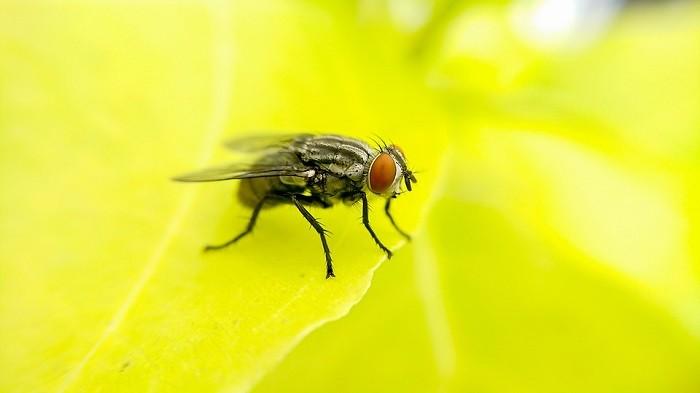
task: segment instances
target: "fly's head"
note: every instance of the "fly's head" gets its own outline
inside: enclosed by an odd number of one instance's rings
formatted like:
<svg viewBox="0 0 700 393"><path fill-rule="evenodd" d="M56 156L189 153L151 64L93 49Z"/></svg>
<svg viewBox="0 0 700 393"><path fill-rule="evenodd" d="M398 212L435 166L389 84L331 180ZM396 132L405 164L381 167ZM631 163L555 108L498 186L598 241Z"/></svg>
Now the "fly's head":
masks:
<svg viewBox="0 0 700 393"><path fill-rule="evenodd" d="M417 180L412 171L408 169L405 157L403 152L397 145L391 145L380 149L371 161L367 175L367 184L371 192L379 195L388 196L394 196L402 193L402 185L404 185L407 191L412 191L412 183L417 183Z"/></svg>

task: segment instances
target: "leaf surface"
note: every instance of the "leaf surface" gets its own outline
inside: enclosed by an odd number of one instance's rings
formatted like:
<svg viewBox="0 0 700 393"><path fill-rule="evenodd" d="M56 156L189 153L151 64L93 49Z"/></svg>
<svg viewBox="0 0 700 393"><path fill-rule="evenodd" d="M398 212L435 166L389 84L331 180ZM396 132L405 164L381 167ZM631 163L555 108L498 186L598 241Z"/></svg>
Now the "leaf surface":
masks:
<svg viewBox="0 0 700 393"><path fill-rule="evenodd" d="M318 34L349 48L341 27L320 23L323 13L292 21L284 18L286 4L238 9L224 5L96 4L75 3L62 6L50 3L16 3L0 5L0 49L2 186L0 328L0 390L36 392L129 391L245 391L310 331L347 313L369 287L372 274L384 258L361 224L359 205L315 212L332 233L330 241L338 278L326 281L323 254L318 237L294 208L284 207L263 211L254 234L224 252L202 254L203 244L227 240L244 228L249 212L234 201L235 183L193 185L172 183L170 177L198 167L231 159L218 144L228 137L255 130L324 131L367 137L375 133L401 144L416 165L436 159L444 146L438 124L427 145L417 135L432 114L423 108L418 93L401 94L408 104L380 106L376 103L399 98L391 80L378 87L375 75L349 72L369 65L349 55L328 65L326 56L305 44ZM394 203L398 221L414 229L423 203L432 190L427 176L419 189ZM373 199L372 222L386 243L397 251L403 242L383 216L382 201ZM266 37L277 44L267 53L263 41L246 38L262 32L244 11L279 20L276 29L265 28ZM280 61L280 51L305 59L298 62ZM411 119L403 114L415 109Z"/></svg>

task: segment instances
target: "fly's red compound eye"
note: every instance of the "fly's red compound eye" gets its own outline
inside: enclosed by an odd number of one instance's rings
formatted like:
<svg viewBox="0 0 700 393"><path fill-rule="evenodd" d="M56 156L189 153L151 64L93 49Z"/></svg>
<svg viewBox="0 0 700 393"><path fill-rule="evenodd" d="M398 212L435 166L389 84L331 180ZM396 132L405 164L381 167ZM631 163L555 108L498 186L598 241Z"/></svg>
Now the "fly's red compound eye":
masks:
<svg viewBox="0 0 700 393"><path fill-rule="evenodd" d="M387 153L380 153L375 159L370 167L368 179L369 187L372 192L379 194L386 192L393 183L396 175L396 165L394 159Z"/></svg>

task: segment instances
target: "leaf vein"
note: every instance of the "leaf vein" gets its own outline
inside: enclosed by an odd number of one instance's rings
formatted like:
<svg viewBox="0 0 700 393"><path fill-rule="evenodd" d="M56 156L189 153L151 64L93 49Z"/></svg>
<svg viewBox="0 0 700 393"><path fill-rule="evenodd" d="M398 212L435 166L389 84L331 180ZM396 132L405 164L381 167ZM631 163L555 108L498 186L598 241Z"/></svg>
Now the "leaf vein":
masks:
<svg viewBox="0 0 700 393"><path fill-rule="evenodd" d="M203 165L210 160L213 151L228 119L231 96L233 58L232 43L230 37L230 11L223 1L209 4L210 13L214 27L212 71L214 76L212 89L213 93L213 103L211 116L198 162L199 165ZM124 301L117 310L105 329L87 353L67 375L57 389L57 393L62 393L66 391L75 383L86 366L112 334L117 331L126 318L128 313L147 284L156 272L165 253L178 232L196 197L197 188L190 188L185 190L174 214L136 281L129 291Z"/></svg>

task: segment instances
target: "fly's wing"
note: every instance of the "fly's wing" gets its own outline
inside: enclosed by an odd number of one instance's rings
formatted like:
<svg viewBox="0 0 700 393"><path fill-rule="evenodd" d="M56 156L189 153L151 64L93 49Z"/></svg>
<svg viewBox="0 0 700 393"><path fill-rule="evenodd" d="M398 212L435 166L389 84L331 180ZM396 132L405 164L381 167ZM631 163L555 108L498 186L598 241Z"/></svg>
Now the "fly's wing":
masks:
<svg viewBox="0 0 700 393"><path fill-rule="evenodd" d="M243 136L226 141L224 144L230 150L243 153L252 153L263 152L269 150L279 149L289 145L292 141L302 140L313 136L312 134L299 133L295 134L262 134Z"/></svg>
<svg viewBox="0 0 700 393"><path fill-rule="evenodd" d="M314 173L313 169L288 164L274 165L259 164L249 165L232 164L230 165L210 168L176 177L172 180L183 182L208 182L229 180L283 176L306 178L312 177Z"/></svg>

